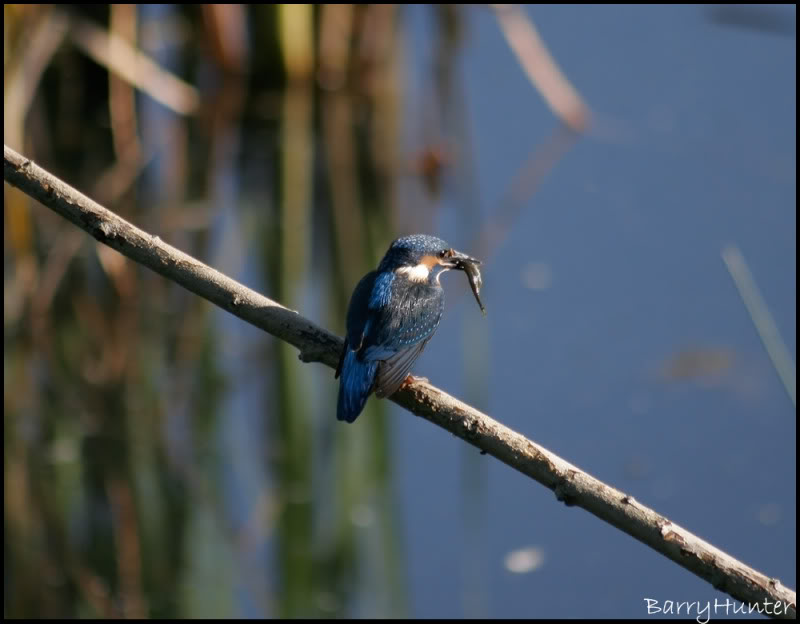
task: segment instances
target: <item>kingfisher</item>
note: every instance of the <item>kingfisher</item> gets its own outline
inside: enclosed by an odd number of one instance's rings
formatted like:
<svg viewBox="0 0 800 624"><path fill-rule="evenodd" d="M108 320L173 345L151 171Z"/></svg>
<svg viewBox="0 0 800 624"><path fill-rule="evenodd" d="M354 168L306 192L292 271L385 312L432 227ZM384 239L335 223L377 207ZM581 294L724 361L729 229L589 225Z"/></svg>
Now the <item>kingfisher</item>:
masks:
<svg viewBox="0 0 800 624"><path fill-rule="evenodd" d="M340 379L337 407L337 420L353 423L359 415L373 390L378 398L388 397L406 382L411 367L435 332L440 322L444 307L444 292L439 279L446 270L455 269L467 272L472 286L474 274L480 275L477 268L480 261L453 249L444 241L434 236L418 234L399 238L392 243L376 270L367 273L358 283L351 297L347 312L345 341L335 376Z"/></svg>

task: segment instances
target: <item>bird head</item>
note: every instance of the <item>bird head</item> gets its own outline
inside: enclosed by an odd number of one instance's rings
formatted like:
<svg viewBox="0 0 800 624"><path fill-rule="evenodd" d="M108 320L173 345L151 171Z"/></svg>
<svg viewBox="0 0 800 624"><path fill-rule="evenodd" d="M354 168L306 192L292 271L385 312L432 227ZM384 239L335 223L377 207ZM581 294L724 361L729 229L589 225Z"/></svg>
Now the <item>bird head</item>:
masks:
<svg viewBox="0 0 800 624"><path fill-rule="evenodd" d="M478 260L453 249L448 243L434 236L418 234L399 238L392 243L380 264L379 271L394 271L405 276L413 281L424 282L435 279L437 283L441 273L450 269L456 269L463 270L466 263L481 264Z"/></svg>

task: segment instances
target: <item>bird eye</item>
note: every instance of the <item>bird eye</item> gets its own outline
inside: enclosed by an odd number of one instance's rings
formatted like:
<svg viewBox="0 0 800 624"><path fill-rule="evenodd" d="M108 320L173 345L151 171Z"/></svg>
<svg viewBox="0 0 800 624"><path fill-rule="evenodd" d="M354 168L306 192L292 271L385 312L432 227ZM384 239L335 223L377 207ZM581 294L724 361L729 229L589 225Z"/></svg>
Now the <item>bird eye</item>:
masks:
<svg viewBox="0 0 800 624"><path fill-rule="evenodd" d="M446 250L441 250L438 255L439 255L440 258L444 258L446 256L447 252Z"/></svg>

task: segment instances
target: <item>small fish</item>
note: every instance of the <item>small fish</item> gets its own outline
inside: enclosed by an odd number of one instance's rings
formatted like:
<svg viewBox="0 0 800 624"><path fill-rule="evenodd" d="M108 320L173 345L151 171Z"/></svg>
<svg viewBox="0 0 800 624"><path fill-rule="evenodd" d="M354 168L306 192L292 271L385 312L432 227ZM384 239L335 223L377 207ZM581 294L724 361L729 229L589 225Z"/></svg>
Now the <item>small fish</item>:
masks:
<svg viewBox="0 0 800 624"><path fill-rule="evenodd" d="M480 261L471 259L469 260L463 260L459 262L457 268L464 271L467 275L469 283L475 298L484 316L487 314L486 310L481 300L479 295L482 284L482 279L480 271L478 267Z"/></svg>

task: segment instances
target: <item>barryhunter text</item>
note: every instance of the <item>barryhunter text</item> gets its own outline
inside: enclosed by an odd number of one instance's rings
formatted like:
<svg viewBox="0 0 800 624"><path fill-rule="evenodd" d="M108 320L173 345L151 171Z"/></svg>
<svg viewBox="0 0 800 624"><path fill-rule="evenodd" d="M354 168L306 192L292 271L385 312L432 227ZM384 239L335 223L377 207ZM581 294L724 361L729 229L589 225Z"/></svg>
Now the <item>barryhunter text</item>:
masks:
<svg viewBox="0 0 800 624"><path fill-rule="evenodd" d="M713 601L682 601L666 600L662 601L650 598L644 598L648 615L680 615L690 617L694 615L698 624L707 624L713 616L727 617L739 614L751 615L755 613L768 616L784 616L792 606L785 602L779 601L767 601L747 604L729 599L722 601L717 599Z"/></svg>

